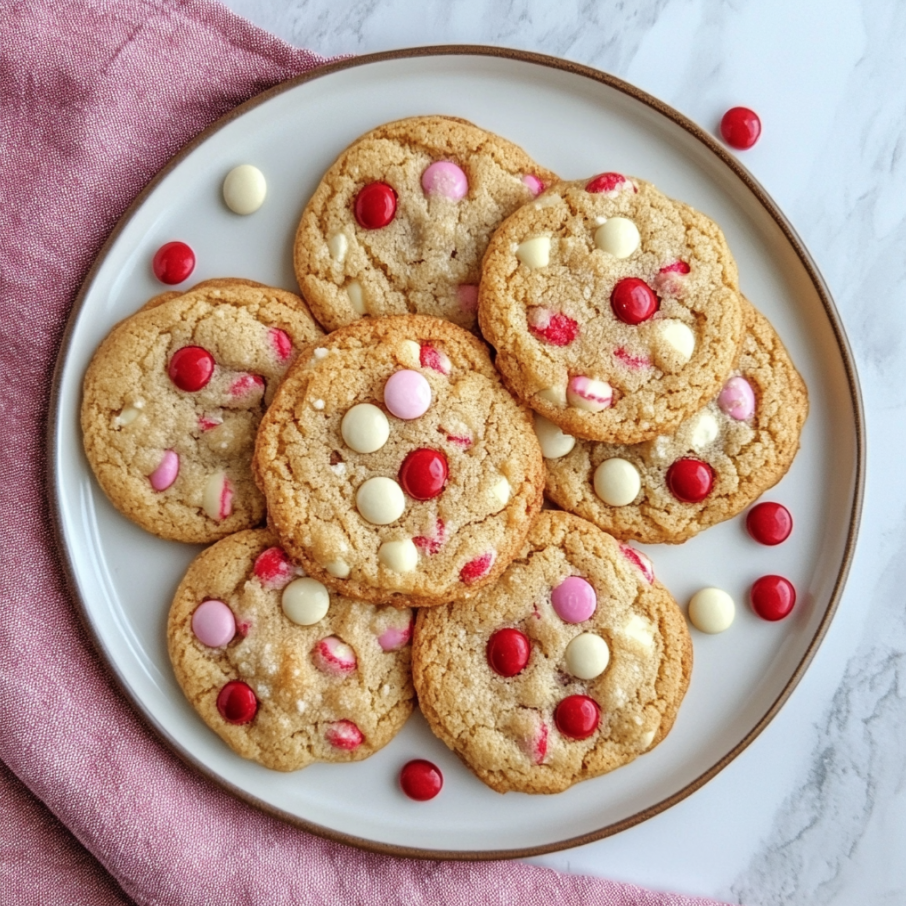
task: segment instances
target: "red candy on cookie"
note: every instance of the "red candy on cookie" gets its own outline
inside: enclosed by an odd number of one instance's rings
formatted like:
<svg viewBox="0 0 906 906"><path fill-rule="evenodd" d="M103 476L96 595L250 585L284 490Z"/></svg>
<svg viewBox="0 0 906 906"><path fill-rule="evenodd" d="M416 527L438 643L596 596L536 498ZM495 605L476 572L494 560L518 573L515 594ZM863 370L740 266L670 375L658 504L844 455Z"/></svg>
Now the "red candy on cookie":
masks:
<svg viewBox="0 0 906 906"><path fill-rule="evenodd" d="M399 474L400 485L409 496L420 501L431 500L442 493L448 477L448 464L443 452L426 448L420 448L408 454L402 464Z"/></svg>
<svg viewBox="0 0 906 906"><path fill-rule="evenodd" d="M168 369L168 375L178 389L188 392L197 392L207 385L213 374L215 363L213 356L204 348L197 346L187 346L180 349L171 357Z"/></svg>
<svg viewBox="0 0 906 906"><path fill-rule="evenodd" d="M356 220L365 229L373 230L385 227L394 219L397 207L397 194L387 183L376 182L364 186L356 196L354 208Z"/></svg>
<svg viewBox="0 0 906 906"><path fill-rule="evenodd" d="M657 311L659 307L658 298L652 289L640 278L628 277L619 281L614 287L611 297L611 305L614 313L619 320L629 325L637 325L651 318Z"/></svg>
<svg viewBox="0 0 906 906"><path fill-rule="evenodd" d="M561 701L556 708L554 714L555 724L562 735L570 739L581 740L590 736L597 730L600 720L600 708L592 698L582 695L571 695Z"/></svg>
<svg viewBox="0 0 906 906"><path fill-rule="evenodd" d="M255 694L251 687L242 681L235 680L229 682L223 687L218 695L216 704L217 708L223 719L232 724L240 725L248 723L254 718L258 708L258 702Z"/></svg>
<svg viewBox="0 0 906 906"><path fill-rule="evenodd" d="M666 477L667 485L673 496L682 502L689 503L698 503L705 499L712 490L714 478L713 469L708 464L696 459L687 458L678 460L669 469Z"/></svg>
<svg viewBox="0 0 906 906"><path fill-rule="evenodd" d="M494 633L488 641L487 650L488 663L495 672L504 677L511 677L520 673L525 667L528 662L531 651L531 645L527 637L520 631L514 628L503 628Z"/></svg>

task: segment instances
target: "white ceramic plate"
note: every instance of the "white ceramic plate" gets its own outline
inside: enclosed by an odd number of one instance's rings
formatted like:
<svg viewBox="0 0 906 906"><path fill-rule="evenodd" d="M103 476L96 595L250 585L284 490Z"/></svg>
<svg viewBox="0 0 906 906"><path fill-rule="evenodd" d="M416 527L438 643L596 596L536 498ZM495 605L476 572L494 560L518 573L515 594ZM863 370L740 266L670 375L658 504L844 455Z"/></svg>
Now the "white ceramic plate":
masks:
<svg viewBox="0 0 906 906"><path fill-rule="evenodd" d="M532 55L473 48L433 49L358 59L275 89L216 125L180 154L134 205L102 252L76 307L60 359L52 431L52 477L59 531L67 553L73 586L98 647L138 709L183 756L217 781L260 806L321 833L373 849L445 856L481 857L535 853L585 842L643 820L700 786L751 741L792 690L827 627L848 567L860 509L863 461L861 408L851 357L823 282L783 216L730 154L681 116L627 85L591 70ZM692 683L673 730L664 743L629 766L555 796L499 795L482 786L431 734L417 712L393 742L370 760L352 765L316 765L287 776L239 759L194 715L173 678L166 652L164 625L171 595L197 549L152 538L117 514L98 489L82 452L78 420L81 380L93 352L112 325L162 289L152 276L149 262L160 244L177 238L191 244L199 261L190 281L236 275L296 290L290 254L296 223L321 174L349 142L383 121L431 112L465 117L524 146L535 159L569 179L612 169L638 175L707 213L722 226L738 261L742 289L775 325L809 386L812 408L791 473L767 497L784 502L795 516L795 532L784 545L767 549L748 539L740 516L680 546L649 549L658 575L682 603L706 584L723 587L739 602L736 623L721 636L706 636L693 630L695 659ZM768 572L792 579L800 598L792 617L776 625L760 621L745 604L750 582ZM254 216L236 217L221 202L221 180L238 163L253 163L267 175L268 201ZM426 757L441 766L446 784L438 799L420 804L407 800L397 788L398 770L411 757Z"/></svg>

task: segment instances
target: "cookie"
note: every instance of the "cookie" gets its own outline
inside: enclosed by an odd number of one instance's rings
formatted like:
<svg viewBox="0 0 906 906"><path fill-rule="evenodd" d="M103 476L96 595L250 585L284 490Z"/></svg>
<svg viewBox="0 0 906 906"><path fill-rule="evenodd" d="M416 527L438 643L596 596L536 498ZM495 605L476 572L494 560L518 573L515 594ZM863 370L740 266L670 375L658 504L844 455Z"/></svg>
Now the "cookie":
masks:
<svg viewBox="0 0 906 906"><path fill-rule="evenodd" d="M115 326L94 355L84 379L81 416L85 453L103 490L121 513L152 533L171 540L206 543L261 522L265 514L264 497L256 487L249 467L259 420L299 348L323 335L300 299L289 292L238 279L222 279L203 282L184 293L167 292L153 298L140 311Z"/></svg>
<svg viewBox="0 0 906 906"><path fill-rule="evenodd" d="M450 605L418 612L413 643L413 677L420 706L433 732L486 784L499 792L554 793L624 765L658 744L671 729L691 676L692 648L684 617L666 589L655 579L648 559L587 522L569 514L543 511L518 556L495 585L484 590L467 606Z"/></svg>
<svg viewBox="0 0 906 906"><path fill-rule="evenodd" d="M646 543L682 542L708 527L736 515L784 476L798 450L800 433L808 411L807 389L773 327L751 304L744 300L746 326L739 362L724 386L705 407L682 423L676 433L629 447L572 439L538 415L535 424L546 457L547 495L566 510L586 518L618 538Z"/></svg>
<svg viewBox="0 0 906 906"><path fill-rule="evenodd" d="M238 532L206 549L193 561L178 588L170 610L167 627L168 650L176 678L187 698L201 717L236 753L274 770L292 771L316 761L345 762L362 760L386 745L402 727L414 707L410 665L412 612L389 607L376 607L333 595L294 564L266 529Z"/></svg>
<svg viewBox="0 0 906 906"><path fill-rule="evenodd" d="M475 329L480 264L490 235L509 214L530 200L557 177L534 162L521 148L463 120L436 115L394 121L365 134L344 151L329 169L305 209L297 231L294 253L295 268L301 291L317 319L330 331L366 316L418 313L444 318L469 329Z"/></svg>
<svg viewBox="0 0 906 906"><path fill-rule="evenodd" d="M644 181L608 172L589 181L559 183L513 214L495 233L484 259L479 296L479 320L484 337L498 350L496 363L509 387L520 399L571 435L615 443L635 443L670 432L717 393L736 359L743 323L736 266L720 229L704 215L666 196Z"/></svg>
<svg viewBox="0 0 906 906"><path fill-rule="evenodd" d="M363 320L334 332L302 352L261 423L253 468L267 499L269 523L292 556L325 585L359 600L428 607L467 596L497 578L520 547L541 505L544 476L541 454L528 410L513 399L500 382L484 343L448 321L415 315Z"/></svg>

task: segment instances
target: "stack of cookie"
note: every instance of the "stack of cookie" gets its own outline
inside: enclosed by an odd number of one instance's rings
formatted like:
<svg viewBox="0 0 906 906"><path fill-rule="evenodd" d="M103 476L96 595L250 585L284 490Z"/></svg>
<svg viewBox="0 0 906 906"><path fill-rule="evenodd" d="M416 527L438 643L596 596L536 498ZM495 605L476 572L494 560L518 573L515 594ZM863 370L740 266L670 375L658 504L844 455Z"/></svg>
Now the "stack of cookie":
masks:
<svg viewBox="0 0 906 906"><path fill-rule="evenodd" d="M86 452L102 487L121 512L155 534L177 541L216 542L193 562L170 609L169 648L177 679L202 718L239 754L278 770L364 758L391 740L418 701L431 729L491 788L551 793L616 768L655 746L670 730L689 682L693 652L684 617L643 554L624 542L679 542L744 508L783 475L793 458L807 405L804 386L771 326L740 294L734 260L719 229L706 217L639 180L611 173L580 182L562 182L510 143L457 118L422 117L384 125L353 143L324 176L297 226L294 257L302 298L242 279L215 280L157 298L112 330L86 375L82 416ZM541 512L543 491L567 512Z"/></svg>

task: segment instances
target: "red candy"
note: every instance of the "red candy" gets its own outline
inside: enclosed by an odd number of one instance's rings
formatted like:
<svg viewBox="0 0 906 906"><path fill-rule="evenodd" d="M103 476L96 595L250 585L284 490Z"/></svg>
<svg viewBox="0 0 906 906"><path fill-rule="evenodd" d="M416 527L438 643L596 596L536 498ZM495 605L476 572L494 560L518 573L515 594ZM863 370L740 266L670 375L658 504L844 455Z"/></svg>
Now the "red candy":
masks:
<svg viewBox="0 0 906 906"><path fill-rule="evenodd" d="M610 192L617 188L626 182L625 176L617 173L609 172L598 175L586 185L586 190L590 193L601 193Z"/></svg>
<svg viewBox="0 0 906 906"><path fill-rule="evenodd" d="M531 651L531 645L527 637L519 630L512 628L505 628L499 630L492 635L487 644L487 659L490 666L496 673L504 677L511 677L516 675L524 669L529 659Z"/></svg>
<svg viewBox="0 0 906 906"><path fill-rule="evenodd" d="M562 313L558 312L549 313L545 312L539 317L535 317L533 321L531 312L528 325L531 333L535 336L554 346L560 347L569 345L576 339L579 329L577 321Z"/></svg>
<svg viewBox="0 0 906 906"><path fill-rule="evenodd" d="M587 738L595 732L600 722L600 709L596 702L588 696L580 695L571 695L560 702L554 713L554 721L561 734L569 738L579 740Z"/></svg>
<svg viewBox="0 0 906 906"><path fill-rule="evenodd" d="M678 259L677 261L661 268L659 272L661 274L675 273L685 275L689 273L691 269L689 264Z"/></svg>
<svg viewBox="0 0 906 906"><path fill-rule="evenodd" d="M216 706L223 719L230 723L239 725L247 723L253 719L257 711L258 702L254 692L246 683L237 680L228 682L221 690L217 697Z"/></svg>
<svg viewBox="0 0 906 906"><path fill-rule="evenodd" d="M669 469L666 477L667 485L673 496L682 502L691 503L698 503L705 499L712 490L714 478L713 469L707 464L698 460L686 458L676 461Z"/></svg>
<svg viewBox="0 0 906 906"><path fill-rule="evenodd" d="M792 530L793 524L791 514L782 504L771 502L763 502L752 508L746 516L746 527L751 537L756 541L765 545L778 545L788 538Z"/></svg>
<svg viewBox="0 0 906 906"><path fill-rule="evenodd" d="M282 362L288 360L292 353L293 349L291 339L287 333L281 329L274 328L269 331L269 336L271 344L278 358Z"/></svg>
<svg viewBox="0 0 906 906"><path fill-rule="evenodd" d="M295 569L288 556L280 547L275 546L266 549L256 558L253 568L254 574L267 588L276 589L282 589L291 581L295 574Z"/></svg>
<svg viewBox="0 0 906 906"><path fill-rule="evenodd" d="M412 498L422 501L433 499L442 492L448 478L448 466L446 458L442 452L427 448L421 448L410 453L402 463L398 477L403 490Z"/></svg>
<svg viewBox="0 0 906 906"><path fill-rule="evenodd" d="M152 270L157 279L163 283L170 285L181 283L188 278L194 269L196 261L195 254L187 244L178 241L174 241L165 244L156 252L152 260Z"/></svg>
<svg viewBox="0 0 906 906"><path fill-rule="evenodd" d="M403 791L408 797L417 801L427 801L434 798L441 791L443 784L443 777L441 771L431 762L421 759L409 761L400 771L400 785Z"/></svg>
<svg viewBox="0 0 906 906"><path fill-rule="evenodd" d="M757 114L749 108L741 107L734 107L727 111L721 120L720 127L721 134L726 143L732 147L741 150L751 148L757 141L761 133L761 121Z"/></svg>
<svg viewBox="0 0 906 906"><path fill-rule="evenodd" d="M636 325L647 320L658 310L659 304L656 294L644 281L638 278L631 277L620 280L612 290L611 301L613 312L620 321L632 325Z"/></svg>
<svg viewBox="0 0 906 906"><path fill-rule="evenodd" d="M768 575L760 578L753 585L750 592L750 597L753 609L762 618L769 621L776 621L782 619L788 615L794 607L796 599L795 587L786 579L776 575Z"/></svg>
<svg viewBox="0 0 906 906"><path fill-rule="evenodd" d="M436 518L435 531L432 536L417 536L412 539L415 546L429 555L433 555L439 552L446 539L445 524L442 519Z"/></svg>
<svg viewBox="0 0 906 906"><path fill-rule="evenodd" d="M178 389L188 392L195 392L202 389L210 380L213 374L215 363L213 356L204 348L197 346L188 346L180 349L171 357L168 369L169 377Z"/></svg>
<svg viewBox="0 0 906 906"><path fill-rule="evenodd" d="M354 208L356 220L363 228L371 230L382 228L386 226L394 219L397 206L397 194L387 183L376 182L364 186L356 196Z"/></svg>
<svg viewBox="0 0 906 906"><path fill-rule="evenodd" d="M364 735L354 722L344 719L329 724L325 734L326 741L336 748L351 751L358 747L364 740Z"/></svg>
<svg viewBox="0 0 906 906"><path fill-rule="evenodd" d="M488 552L465 564L460 571L460 579L466 584L472 584L476 582L488 573L494 561L495 557L494 552Z"/></svg>

